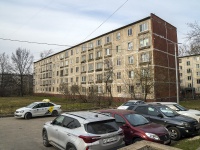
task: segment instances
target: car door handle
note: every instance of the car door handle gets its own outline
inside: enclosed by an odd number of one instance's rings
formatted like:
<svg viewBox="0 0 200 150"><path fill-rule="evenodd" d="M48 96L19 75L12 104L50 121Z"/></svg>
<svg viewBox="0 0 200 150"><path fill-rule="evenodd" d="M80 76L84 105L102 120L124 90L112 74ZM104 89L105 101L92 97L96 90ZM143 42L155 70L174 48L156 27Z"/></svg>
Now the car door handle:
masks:
<svg viewBox="0 0 200 150"><path fill-rule="evenodd" d="M68 133L67 135L70 136L72 135Z"/></svg>

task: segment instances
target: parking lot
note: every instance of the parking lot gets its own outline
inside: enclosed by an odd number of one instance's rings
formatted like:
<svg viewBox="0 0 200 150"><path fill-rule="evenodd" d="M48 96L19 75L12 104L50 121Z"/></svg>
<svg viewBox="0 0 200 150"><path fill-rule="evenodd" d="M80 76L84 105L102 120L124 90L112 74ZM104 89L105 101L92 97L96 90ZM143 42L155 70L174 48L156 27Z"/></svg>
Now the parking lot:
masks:
<svg viewBox="0 0 200 150"><path fill-rule="evenodd" d="M44 123L48 121L50 121L54 119L54 117L45 117L33 118L29 120L21 119L17 119L13 117L8 117L4 118L0 118L0 150L57 150L57 149L53 147L49 147L47 148L43 146L42 139L42 128Z"/></svg>
<svg viewBox="0 0 200 150"><path fill-rule="evenodd" d="M0 150L57 150L53 147L51 147L47 148L43 146L42 139L42 132L41 134L43 124L46 122L54 119L54 117L45 117L35 118L28 120L21 119L17 119L13 117L8 117L6 118L0 118Z"/></svg>

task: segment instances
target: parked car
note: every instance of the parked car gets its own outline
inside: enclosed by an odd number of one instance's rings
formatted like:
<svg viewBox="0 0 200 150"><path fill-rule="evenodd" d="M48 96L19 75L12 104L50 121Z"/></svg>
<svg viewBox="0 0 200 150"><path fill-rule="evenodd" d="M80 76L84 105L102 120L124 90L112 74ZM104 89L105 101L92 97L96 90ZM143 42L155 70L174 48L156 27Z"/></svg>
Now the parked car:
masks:
<svg viewBox="0 0 200 150"><path fill-rule="evenodd" d="M200 125L196 119L178 114L177 112L168 107L164 105L158 104L144 104L140 105L135 105L134 107L130 107L127 109L132 110L133 110L141 114L152 122L164 125L169 130L171 139L174 140L178 140L183 136L191 135L195 135L199 132L200 126Z"/></svg>
<svg viewBox="0 0 200 150"><path fill-rule="evenodd" d="M72 112L64 113L59 116L52 121L53 122L48 122L44 124L42 132L43 138L43 143L45 147L52 145L60 149L73 150L106 150L120 145L123 141L124 135L122 129L118 127L113 117L111 117L97 113L85 111L81 111L83 112Z"/></svg>
<svg viewBox="0 0 200 150"><path fill-rule="evenodd" d="M30 105L20 108L15 111L14 115L16 118L20 118L31 119L32 117L41 116L47 116L49 115L56 116L61 113L62 109L61 111L61 105L57 105L54 103L50 102L50 100L48 99L44 99L43 101L39 102L35 102L30 104Z"/></svg>
<svg viewBox="0 0 200 150"><path fill-rule="evenodd" d="M109 110L99 110L101 113L114 117L116 122L120 128L121 127L123 129L125 138L124 139L126 145L131 144L137 141L141 140L145 140L159 143L166 144L170 144L171 142L168 130L163 126L161 125L149 122L146 118L139 114L133 111L127 110L111 109Z"/></svg>
<svg viewBox="0 0 200 150"><path fill-rule="evenodd" d="M130 106L140 104L144 104L145 102L141 100L130 100L124 103L120 106L116 109L126 109Z"/></svg>
<svg viewBox="0 0 200 150"><path fill-rule="evenodd" d="M182 115L188 116L193 118L196 119L200 124L200 111L198 110L191 109L187 109L179 104L178 104L174 102L153 102L156 103L168 106L169 107L174 110L178 113Z"/></svg>

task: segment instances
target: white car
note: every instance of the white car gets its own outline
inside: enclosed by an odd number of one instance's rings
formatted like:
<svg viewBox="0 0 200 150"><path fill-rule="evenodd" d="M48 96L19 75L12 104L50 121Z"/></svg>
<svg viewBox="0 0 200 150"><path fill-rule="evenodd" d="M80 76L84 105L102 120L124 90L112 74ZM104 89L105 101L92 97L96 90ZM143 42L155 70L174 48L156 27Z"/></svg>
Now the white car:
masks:
<svg viewBox="0 0 200 150"><path fill-rule="evenodd" d="M56 116L61 113L61 105L57 105L51 102L47 99L44 100L40 102L36 102L32 103L29 105L25 107L20 108L15 111L14 115L16 118L20 118L31 119L32 117L41 116L45 116L49 115Z"/></svg>
<svg viewBox="0 0 200 150"><path fill-rule="evenodd" d="M120 106L116 109L126 109L130 106L140 104L145 104L145 102L141 100L130 100L124 103Z"/></svg>
<svg viewBox="0 0 200 150"><path fill-rule="evenodd" d="M98 113L86 111L83 111L79 112L72 112L64 113L59 116L52 121L53 122L48 122L44 124L42 132L43 138L43 145L47 147L52 145L60 149L65 150L105 150L117 147L118 146L123 142L124 136L122 129L118 127L116 123L114 118Z"/></svg>
<svg viewBox="0 0 200 150"><path fill-rule="evenodd" d="M191 109L187 109L184 107L174 102L154 102L152 103L157 103L168 106L169 107L174 110L178 113L182 115L183 115L191 117L195 119L200 123L200 111L198 110Z"/></svg>

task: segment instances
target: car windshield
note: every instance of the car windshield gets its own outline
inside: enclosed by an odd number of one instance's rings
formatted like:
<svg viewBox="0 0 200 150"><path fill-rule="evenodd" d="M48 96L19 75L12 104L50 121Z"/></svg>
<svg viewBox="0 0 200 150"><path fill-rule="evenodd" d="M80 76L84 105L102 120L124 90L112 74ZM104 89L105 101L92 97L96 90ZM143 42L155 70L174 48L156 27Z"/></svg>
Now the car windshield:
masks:
<svg viewBox="0 0 200 150"><path fill-rule="evenodd" d="M159 107L160 110L165 116L170 117L178 116L179 114L177 112L166 106L161 106L163 107Z"/></svg>
<svg viewBox="0 0 200 150"><path fill-rule="evenodd" d="M111 119L113 120L100 121L89 123L86 125L86 128L87 132L94 134L105 134L117 131L119 130L119 128L116 123L115 120Z"/></svg>
<svg viewBox="0 0 200 150"><path fill-rule="evenodd" d="M184 107L178 104L173 105L177 108L178 108L178 111L186 111L189 110Z"/></svg>
<svg viewBox="0 0 200 150"><path fill-rule="evenodd" d="M31 103L31 104L25 107L29 108L33 108L37 103L33 102L35 103Z"/></svg>
<svg viewBox="0 0 200 150"><path fill-rule="evenodd" d="M141 115L137 114L128 114L126 115L125 116L125 117L132 126L138 126L146 124L150 123L149 122L146 118Z"/></svg>

